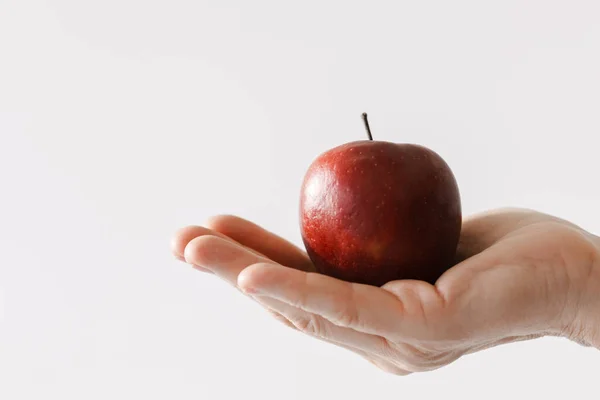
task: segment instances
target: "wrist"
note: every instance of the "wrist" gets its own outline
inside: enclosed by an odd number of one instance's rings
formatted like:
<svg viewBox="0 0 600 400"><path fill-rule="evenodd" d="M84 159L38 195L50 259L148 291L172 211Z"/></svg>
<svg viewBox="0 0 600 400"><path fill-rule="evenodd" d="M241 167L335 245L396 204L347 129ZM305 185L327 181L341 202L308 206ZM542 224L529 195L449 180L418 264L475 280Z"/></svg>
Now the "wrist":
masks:
<svg viewBox="0 0 600 400"><path fill-rule="evenodd" d="M575 290L579 291L575 308L573 321L569 329L569 335L571 339L588 346L592 346L600 349L600 237L590 234L588 236L591 246L591 253L589 259L589 264L584 267L584 271L579 285L574 285Z"/></svg>
<svg viewBox="0 0 600 400"><path fill-rule="evenodd" d="M589 312L594 322L594 326L591 328L592 332L590 343L593 346L600 349L600 236L593 236L594 245L596 250L593 259L593 273L596 284L593 296L595 299L594 305Z"/></svg>

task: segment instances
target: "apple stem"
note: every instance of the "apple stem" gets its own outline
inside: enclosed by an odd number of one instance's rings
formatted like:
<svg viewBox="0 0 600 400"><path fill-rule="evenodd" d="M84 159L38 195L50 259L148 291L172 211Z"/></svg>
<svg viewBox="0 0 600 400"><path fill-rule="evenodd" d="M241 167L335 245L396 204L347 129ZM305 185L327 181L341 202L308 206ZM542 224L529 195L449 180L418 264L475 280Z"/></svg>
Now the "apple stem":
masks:
<svg viewBox="0 0 600 400"><path fill-rule="evenodd" d="M362 117L367 133L369 140L371 140L372 142L373 139L370 128L367 116L367 113L362 113Z"/></svg>

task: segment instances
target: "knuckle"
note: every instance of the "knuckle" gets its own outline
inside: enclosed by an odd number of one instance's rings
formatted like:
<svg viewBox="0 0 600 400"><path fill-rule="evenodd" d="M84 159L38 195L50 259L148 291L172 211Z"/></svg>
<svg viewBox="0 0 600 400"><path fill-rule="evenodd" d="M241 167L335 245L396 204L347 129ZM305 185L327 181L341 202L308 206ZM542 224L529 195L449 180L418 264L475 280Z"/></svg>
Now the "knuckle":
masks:
<svg viewBox="0 0 600 400"><path fill-rule="evenodd" d="M340 326L356 328L360 328L361 320L360 322L359 313L357 307L357 301L355 291L351 288L346 295L337 294L333 299L332 298L335 311L332 316L332 322Z"/></svg>
<svg viewBox="0 0 600 400"><path fill-rule="evenodd" d="M338 325L348 327L358 327L359 323L358 314L355 307L351 304L343 303L338 306L339 312L334 316L335 321L334 322Z"/></svg>

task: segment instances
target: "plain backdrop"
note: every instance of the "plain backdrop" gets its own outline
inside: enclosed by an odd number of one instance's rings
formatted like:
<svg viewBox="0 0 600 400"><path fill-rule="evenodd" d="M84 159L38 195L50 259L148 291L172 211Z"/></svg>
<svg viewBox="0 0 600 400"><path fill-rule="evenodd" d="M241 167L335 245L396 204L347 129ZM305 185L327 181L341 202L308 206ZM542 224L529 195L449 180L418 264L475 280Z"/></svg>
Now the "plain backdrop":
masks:
<svg viewBox="0 0 600 400"><path fill-rule="evenodd" d="M297 209L301 179L310 162L320 153L343 142L365 138L359 113L368 111L375 139L419 143L435 149L450 164L459 182L465 214L503 206L530 207L566 218L597 234L600 230L599 138L600 132L600 3L596 1L354 1L58 0L0 0L0 399L421 399L590 398L598 387L599 352L559 339L544 339L500 347L472 355L438 371L403 378L385 374L351 353L298 334L271 319L258 306L221 282L171 258L169 237L181 226L203 223L211 214L232 213L248 218L300 245Z"/></svg>

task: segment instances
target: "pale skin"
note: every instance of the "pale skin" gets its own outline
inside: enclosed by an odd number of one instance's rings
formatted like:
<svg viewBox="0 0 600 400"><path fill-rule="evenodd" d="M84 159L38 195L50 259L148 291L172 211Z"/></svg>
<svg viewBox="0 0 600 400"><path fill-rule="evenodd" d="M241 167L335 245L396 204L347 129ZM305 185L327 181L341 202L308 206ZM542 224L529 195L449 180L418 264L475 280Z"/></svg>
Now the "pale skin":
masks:
<svg viewBox="0 0 600 400"><path fill-rule="evenodd" d="M358 354L384 371L399 375L434 370L454 362L464 355L502 344L546 336L561 336L583 345L600 349L600 238L564 220L530 210L516 209L501 209L475 215L464 219L456 263L433 285L418 281L394 281L379 287L350 283L316 273L305 252L291 243L251 222L235 216L216 216L202 226L189 226L176 233L172 241L172 252L176 257L202 271L216 275L255 300L278 319L290 327Z"/></svg>

